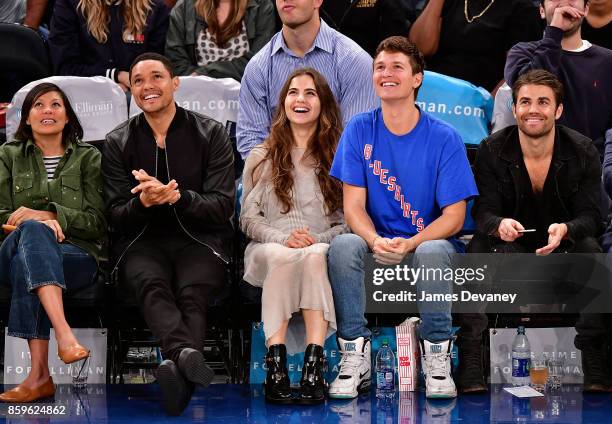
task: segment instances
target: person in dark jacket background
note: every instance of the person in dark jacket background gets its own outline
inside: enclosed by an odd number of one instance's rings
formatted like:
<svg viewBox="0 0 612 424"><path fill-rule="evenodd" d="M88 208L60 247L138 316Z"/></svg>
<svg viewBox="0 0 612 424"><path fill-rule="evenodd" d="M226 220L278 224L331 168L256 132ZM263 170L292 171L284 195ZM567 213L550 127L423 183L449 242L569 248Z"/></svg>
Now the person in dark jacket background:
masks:
<svg viewBox="0 0 612 424"><path fill-rule="evenodd" d="M474 166L474 172L480 195L476 200L472 212L477 225L477 230L467 249L469 253L534 253L541 256L556 253L602 253L597 239L602 229L600 206L601 167L598 152L589 138L569 128L556 124L563 111L563 86L552 73L542 70L533 70L518 78L513 87L513 110L518 124L498 131L485 140L480 146ZM592 392L609 390L610 381L604 370L609 342L603 315L581 314L576 326L575 346L582 351L582 364L584 375L583 391ZM461 314L457 343L462 360L458 372L458 384L462 393L486 391L483 375L482 356L482 333L487 327L486 314Z"/></svg>
<svg viewBox="0 0 612 424"><path fill-rule="evenodd" d="M56 0L49 39L50 51L55 75L90 76L105 76L120 84L124 90L128 91L130 84L127 71L133 60L139 55L146 52L163 53L168 23L169 10L162 0Z"/></svg>
<svg viewBox="0 0 612 424"><path fill-rule="evenodd" d="M166 41L166 56L172 61L176 75L204 75L216 78L228 77L240 81L247 63L270 39L274 33L274 9L270 0L232 0L228 1L210 0L180 0L172 10Z"/></svg>
<svg viewBox="0 0 612 424"><path fill-rule="evenodd" d="M325 0L321 8L321 18L333 28L355 41L372 57L377 47L381 41L390 36L396 35L407 36L412 21L416 18L414 10L409 10L405 0Z"/></svg>
<svg viewBox="0 0 612 424"><path fill-rule="evenodd" d="M170 415L179 415L188 404L195 384L207 386L215 373L205 364L202 353L206 323L206 311L209 301L225 284L232 228L231 223L235 199L233 152L225 128L218 121L178 107L172 97L179 84L168 59L158 54L147 53L136 58L130 73L133 98L144 112L130 119L107 135L103 158L104 194L110 224L119 237L112 247L120 279L119 284L135 294L148 327L160 342L164 360L158 368L157 379L161 387L164 408Z"/></svg>

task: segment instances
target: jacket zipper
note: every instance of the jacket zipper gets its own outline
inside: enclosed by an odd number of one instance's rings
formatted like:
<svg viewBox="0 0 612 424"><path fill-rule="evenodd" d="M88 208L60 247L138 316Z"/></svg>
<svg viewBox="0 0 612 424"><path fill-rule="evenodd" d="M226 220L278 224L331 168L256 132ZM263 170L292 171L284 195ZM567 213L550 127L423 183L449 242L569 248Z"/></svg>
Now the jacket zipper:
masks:
<svg viewBox="0 0 612 424"><path fill-rule="evenodd" d="M121 261L129 249L142 235L148 227L149 224L147 223L140 232L127 246L122 252L120 255L118 260L117 260L113 269L111 272L110 277L111 281L113 281L114 275L116 271L117 271Z"/></svg>
<svg viewBox="0 0 612 424"><path fill-rule="evenodd" d="M206 247L211 250L214 255L227 265L229 265L229 261L220 253L214 249L208 244L200 240L189 232L183 224L179 217L175 207L172 204L172 209L177 220L182 230L192 239L198 243ZM168 149L167 143L165 147L166 152L165 157L166 168L168 180L169 181L171 180L169 168L168 155ZM157 176L158 149L156 144L156 178Z"/></svg>
<svg viewBox="0 0 612 424"><path fill-rule="evenodd" d="M191 234L185 227L179 217L173 205L173 211L176 218L182 230L192 239L198 243L206 247L211 250L214 255L227 265L229 265L229 261L220 253L215 250L208 244L200 240ZM129 249L142 235L146 230L150 224L147 223L137 236L131 241L123 251L116 262L114 267L111 273L111 282L113 279L113 277L119 266L121 261ZM165 159L167 171L168 178L170 181L170 176L168 160L168 151L166 145L166 152ZM156 158L155 163L156 171L155 173L157 177L158 149L156 144Z"/></svg>

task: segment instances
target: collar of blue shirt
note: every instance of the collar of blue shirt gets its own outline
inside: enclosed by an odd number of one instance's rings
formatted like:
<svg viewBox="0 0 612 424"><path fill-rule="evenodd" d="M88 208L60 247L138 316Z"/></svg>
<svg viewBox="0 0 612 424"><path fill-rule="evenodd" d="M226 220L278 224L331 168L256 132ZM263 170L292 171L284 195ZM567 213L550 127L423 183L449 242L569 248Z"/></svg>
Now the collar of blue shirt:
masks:
<svg viewBox="0 0 612 424"><path fill-rule="evenodd" d="M320 21L320 28L312 46L306 53L307 54L314 50L315 46L331 54L333 53L333 39L336 32L326 24L322 18ZM287 54L294 56L296 55L287 47L281 29L274 37L271 53L271 57L274 55L281 49Z"/></svg>

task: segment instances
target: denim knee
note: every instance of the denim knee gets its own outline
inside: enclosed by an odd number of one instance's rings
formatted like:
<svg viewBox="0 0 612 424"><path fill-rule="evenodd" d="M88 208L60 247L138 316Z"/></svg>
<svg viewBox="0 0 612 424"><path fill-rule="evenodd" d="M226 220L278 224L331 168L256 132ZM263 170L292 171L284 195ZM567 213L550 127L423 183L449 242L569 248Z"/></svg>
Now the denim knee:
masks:
<svg viewBox="0 0 612 424"><path fill-rule="evenodd" d="M451 261L451 255L456 252L453 246L448 240L430 240L422 243L415 249L415 257L416 265L431 266L450 265Z"/></svg>
<svg viewBox="0 0 612 424"><path fill-rule="evenodd" d="M350 233L348 234L343 234L336 237L331 241L328 253L329 261L337 261L341 262L348 261L352 262L356 260L363 262L363 259L368 250L367 244L363 238L355 234Z"/></svg>
<svg viewBox="0 0 612 424"><path fill-rule="evenodd" d="M44 232L52 231L48 226L39 221L33 220L26 220L20 224L18 228L21 232L26 233L33 233L42 232L46 235Z"/></svg>

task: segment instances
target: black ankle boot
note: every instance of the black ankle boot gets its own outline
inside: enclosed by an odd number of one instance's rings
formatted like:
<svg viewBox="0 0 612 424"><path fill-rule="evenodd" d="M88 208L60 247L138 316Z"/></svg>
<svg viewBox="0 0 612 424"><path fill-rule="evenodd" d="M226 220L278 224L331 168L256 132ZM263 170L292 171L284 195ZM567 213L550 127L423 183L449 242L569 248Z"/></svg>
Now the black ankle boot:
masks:
<svg viewBox="0 0 612 424"><path fill-rule="evenodd" d="M584 392L605 392L609 391L609 384L607 368L609 366L606 362L607 358L607 347L605 344L602 346L590 346L582 349L582 364L584 376L583 389Z"/></svg>
<svg viewBox="0 0 612 424"><path fill-rule="evenodd" d="M323 353L323 347L315 344L309 344L306 349L304 357L304 363L302 371L302 377L300 383L300 392L298 398L298 403L307 404L318 404L325 401L326 384L323 375L323 371L325 359Z"/></svg>
<svg viewBox="0 0 612 424"><path fill-rule="evenodd" d="M276 344L269 347L265 360L267 368L267 372L265 384L265 398L267 402L286 404L292 402L292 398L290 385L290 381L286 365L287 361L286 345L282 344Z"/></svg>
<svg viewBox="0 0 612 424"><path fill-rule="evenodd" d="M458 339L459 355L459 366L457 371L457 375L455 380L458 386L460 393L481 393L487 391L487 386L484 379L483 353L482 340L468 341L462 340L461 343Z"/></svg>

